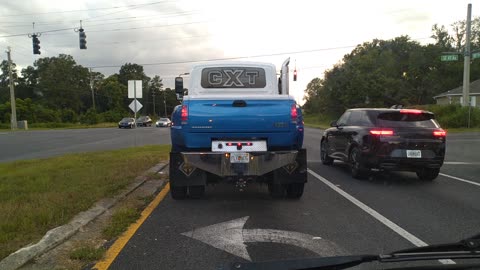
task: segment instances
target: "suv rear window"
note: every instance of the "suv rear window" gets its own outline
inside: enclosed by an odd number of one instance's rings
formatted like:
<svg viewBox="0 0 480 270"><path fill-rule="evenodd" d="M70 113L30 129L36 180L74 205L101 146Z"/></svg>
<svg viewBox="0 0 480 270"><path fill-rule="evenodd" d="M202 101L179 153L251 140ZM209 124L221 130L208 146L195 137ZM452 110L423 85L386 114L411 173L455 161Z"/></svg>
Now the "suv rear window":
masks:
<svg viewBox="0 0 480 270"><path fill-rule="evenodd" d="M434 115L429 113L418 113L420 114L412 113L390 112L380 113L377 118L377 125L381 127L416 127L433 128L437 128L439 127L438 123L434 119Z"/></svg>

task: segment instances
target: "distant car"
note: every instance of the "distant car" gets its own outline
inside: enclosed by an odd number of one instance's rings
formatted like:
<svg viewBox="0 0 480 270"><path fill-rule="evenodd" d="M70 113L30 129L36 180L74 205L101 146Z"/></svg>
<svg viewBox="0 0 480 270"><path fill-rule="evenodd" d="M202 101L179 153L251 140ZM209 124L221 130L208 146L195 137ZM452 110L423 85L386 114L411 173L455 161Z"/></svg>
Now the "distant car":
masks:
<svg viewBox="0 0 480 270"><path fill-rule="evenodd" d="M416 172L417 176L422 180L434 180L439 174L440 168L443 164L446 146L446 133L434 118L434 114L428 111L408 109L349 109L338 120L331 123L331 128L325 130L320 143L321 160L324 165L332 165L335 158L349 163L352 176L360 179L368 176L370 170L387 170L410 171Z"/></svg>
<svg viewBox="0 0 480 270"><path fill-rule="evenodd" d="M152 126L153 121L152 120L149 116L142 116L137 119L136 124L138 126L144 126L144 127L148 126Z"/></svg>
<svg viewBox="0 0 480 270"><path fill-rule="evenodd" d="M133 118L125 117L127 118L123 118L118 124L118 127L121 128L131 128L135 127L135 119Z"/></svg>
<svg viewBox="0 0 480 270"><path fill-rule="evenodd" d="M160 119L156 121L156 127L170 127L171 125L171 120L168 118L160 118Z"/></svg>

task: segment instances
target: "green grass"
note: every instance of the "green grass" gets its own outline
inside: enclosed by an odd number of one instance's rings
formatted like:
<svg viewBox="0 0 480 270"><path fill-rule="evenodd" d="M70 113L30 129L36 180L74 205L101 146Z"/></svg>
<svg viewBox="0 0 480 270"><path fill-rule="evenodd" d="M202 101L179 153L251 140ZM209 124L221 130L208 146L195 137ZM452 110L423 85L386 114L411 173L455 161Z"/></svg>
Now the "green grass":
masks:
<svg viewBox="0 0 480 270"><path fill-rule="evenodd" d="M113 214L111 220L108 225L103 231L103 236L107 239L112 239L120 235L133 223L140 217L141 211L138 209L127 207L126 208L122 208Z"/></svg>
<svg viewBox="0 0 480 270"><path fill-rule="evenodd" d="M169 146L145 146L112 151L83 153L67 155L53 158L13 162L0 164L0 260L12 252L30 243L36 242L49 230L66 223L76 214L89 208L99 199L112 196L124 188L137 176L159 162L168 159Z"/></svg>
<svg viewBox="0 0 480 270"><path fill-rule="evenodd" d="M77 123L36 123L28 124L29 131L30 130L38 130L61 129L73 129L96 128L101 128L118 127L118 123L108 122L103 122L105 123L100 123L92 125L83 124ZM0 126L0 130L11 130L10 128L10 124L1 123ZM20 128L19 131L23 131Z"/></svg>
<svg viewBox="0 0 480 270"><path fill-rule="evenodd" d="M451 129L446 129L447 131L447 133L457 133L474 132L480 132L480 128L449 128Z"/></svg>
<svg viewBox="0 0 480 270"><path fill-rule="evenodd" d="M330 127L330 122L337 119L335 117L331 117L322 115L304 115L304 122L305 126L314 128L318 128L325 129Z"/></svg>
<svg viewBox="0 0 480 270"><path fill-rule="evenodd" d="M70 252L70 259L75 260L79 260L83 262L88 262L100 260L104 255L106 251L105 249L101 247L99 248L95 248L87 246L83 246L75 249Z"/></svg>

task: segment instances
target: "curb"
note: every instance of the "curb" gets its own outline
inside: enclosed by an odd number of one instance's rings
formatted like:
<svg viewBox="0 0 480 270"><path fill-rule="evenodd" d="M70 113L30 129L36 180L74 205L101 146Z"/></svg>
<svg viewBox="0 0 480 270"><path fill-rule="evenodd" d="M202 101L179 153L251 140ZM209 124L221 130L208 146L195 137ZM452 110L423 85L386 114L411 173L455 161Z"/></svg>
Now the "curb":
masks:
<svg viewBox="0 0 480 270"><path fill-rule="evenodd" d="M128 186L122 193L112 198L103 199L99 201L91 208L76 215L69 223L55 228L48 231L41 240L34 244L22 248L11 254L0 262L0 269L5 270L16 270L34 258L46 252L60 244L72 236L83 227L112 207L118 202L123 199L147 181L147 174L159 172L169 165L166 163L161 162L151 168L141 175L135 178L135 181Z"/></svg>

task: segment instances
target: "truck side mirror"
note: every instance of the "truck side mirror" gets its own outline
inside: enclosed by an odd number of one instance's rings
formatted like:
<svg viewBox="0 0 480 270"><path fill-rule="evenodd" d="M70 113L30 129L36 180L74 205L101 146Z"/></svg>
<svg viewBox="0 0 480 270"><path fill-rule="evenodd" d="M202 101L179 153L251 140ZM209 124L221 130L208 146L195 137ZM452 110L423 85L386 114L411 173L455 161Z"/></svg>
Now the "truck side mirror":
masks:
<svg viewBox="0 0 480 270"><path fill-rule="evenodd" d="M183 82L183 78L181 77L176 77L175 80L175 90L177 97L178 101L179 100L183 99L184 91Z"/></svg>
<svg viewBox="0 0 480 270"><path fill-rule="evenodd" d="M331 122L330 125L332 127L337 127L337 121L335 120Z"/></svg>

